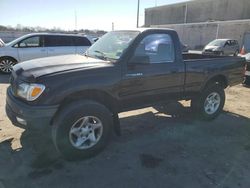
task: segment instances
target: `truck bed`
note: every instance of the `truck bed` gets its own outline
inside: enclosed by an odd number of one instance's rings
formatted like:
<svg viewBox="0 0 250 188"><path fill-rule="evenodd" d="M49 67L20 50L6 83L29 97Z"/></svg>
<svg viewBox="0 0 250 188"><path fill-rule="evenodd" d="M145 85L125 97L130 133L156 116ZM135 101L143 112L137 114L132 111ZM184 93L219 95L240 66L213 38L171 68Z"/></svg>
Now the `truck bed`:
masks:
<svg viewBox="0 0 250 188"><path fill-rule="evenodd" d="M202 84L207 82L208 79L216 75L222 75L226 76L226 80L228 80L228 81L227 85L232 86L241 82L242 76L242 72L245 60L244 59L240 57L226 56L218 56L208 55L196 54L187 53L183 54L183 60L186 66L185 88L185 92L189 93L193 93L198 90L200 89ZM202 67L201 65L202 62Z"/></svg>
<svg viewBox="0 0 250 188"><path fill-rule="evenodd" d="M215 59L228 58L232 58L232 56L221 56L211 55L207 55L192 53L183 53L182 56L183 56L183 60L193 60L208 59Z"/></svg>

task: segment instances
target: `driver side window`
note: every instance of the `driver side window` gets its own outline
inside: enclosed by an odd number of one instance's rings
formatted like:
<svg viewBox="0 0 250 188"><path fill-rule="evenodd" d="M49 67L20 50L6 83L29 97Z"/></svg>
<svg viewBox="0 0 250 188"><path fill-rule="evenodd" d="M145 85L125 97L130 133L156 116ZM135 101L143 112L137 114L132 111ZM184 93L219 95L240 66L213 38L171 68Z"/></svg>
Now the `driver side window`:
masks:
<svg viewBox="0 0 250 188"><path fill-rule="evenodd" d="M162 63L173 62L174 60L174 47L172 39L170 35L166 34L152 34L145 37L136 48L134 56L137 57L141 57L149 59L149 63Z"/></svg>
<svg viewBox="0 0 250 188"><path fill-rule="evenodd" d="M35 37L30 37L26 39L25 39L18 43L18 47L21 48L25 48L36 47L40 47L40 37L38 36L33 36Z"/></svg>

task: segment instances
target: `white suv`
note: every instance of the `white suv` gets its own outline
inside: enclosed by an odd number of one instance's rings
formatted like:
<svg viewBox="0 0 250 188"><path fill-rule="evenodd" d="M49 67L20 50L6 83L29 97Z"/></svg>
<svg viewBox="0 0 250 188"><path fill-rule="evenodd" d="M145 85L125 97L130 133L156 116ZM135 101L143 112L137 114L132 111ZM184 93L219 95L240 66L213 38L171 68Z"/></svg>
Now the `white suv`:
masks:
<svg viewBox="0 0 250 188"><path fill-rule="evenodd" d="M21 62L32 59L45 57L52 56L70 54L82 54L92 45L93 41L89 38L85 36L81 35L58 34L40 33L32 33L34 34L29 34L21 37L9 43L0 45L0 71L3 73L10 73L12 69L12 66L19 62Z"/></svg>

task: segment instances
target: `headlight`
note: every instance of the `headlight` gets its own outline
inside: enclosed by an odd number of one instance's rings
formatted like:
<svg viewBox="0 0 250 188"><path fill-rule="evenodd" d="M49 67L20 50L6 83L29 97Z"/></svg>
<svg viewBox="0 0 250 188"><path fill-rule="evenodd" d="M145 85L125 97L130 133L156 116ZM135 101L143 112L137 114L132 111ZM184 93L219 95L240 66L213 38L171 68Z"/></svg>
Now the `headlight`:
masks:
<svg viewBox="0 0 250 188"><path fill-rule="evenodd" d="M41 84L33 84L23 83L19 85L17 91L17 95L22 98L26 99L28 101L33 101L37 99L43 92L45 90L45 86Z"/></svg>

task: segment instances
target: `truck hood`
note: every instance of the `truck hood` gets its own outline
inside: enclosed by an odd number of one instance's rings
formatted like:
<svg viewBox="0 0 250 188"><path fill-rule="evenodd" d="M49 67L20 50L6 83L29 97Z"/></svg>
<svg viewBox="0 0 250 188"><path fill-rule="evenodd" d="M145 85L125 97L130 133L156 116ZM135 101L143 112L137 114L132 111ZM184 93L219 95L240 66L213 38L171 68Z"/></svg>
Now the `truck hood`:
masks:
<svg viewBox="0 0 250 188"><path fill-rule="evenodd" d="M22 76L26 78L32 79L33 78L34 79L38 77L50 74L78 69L82 70L83 69L90 69L103 67L112 66L108 61L101 60L88 57L79 55L64 55L62 56L58 56L43 58L26 61L18 64L13 67L13 72L18 76Z"/></svg>

